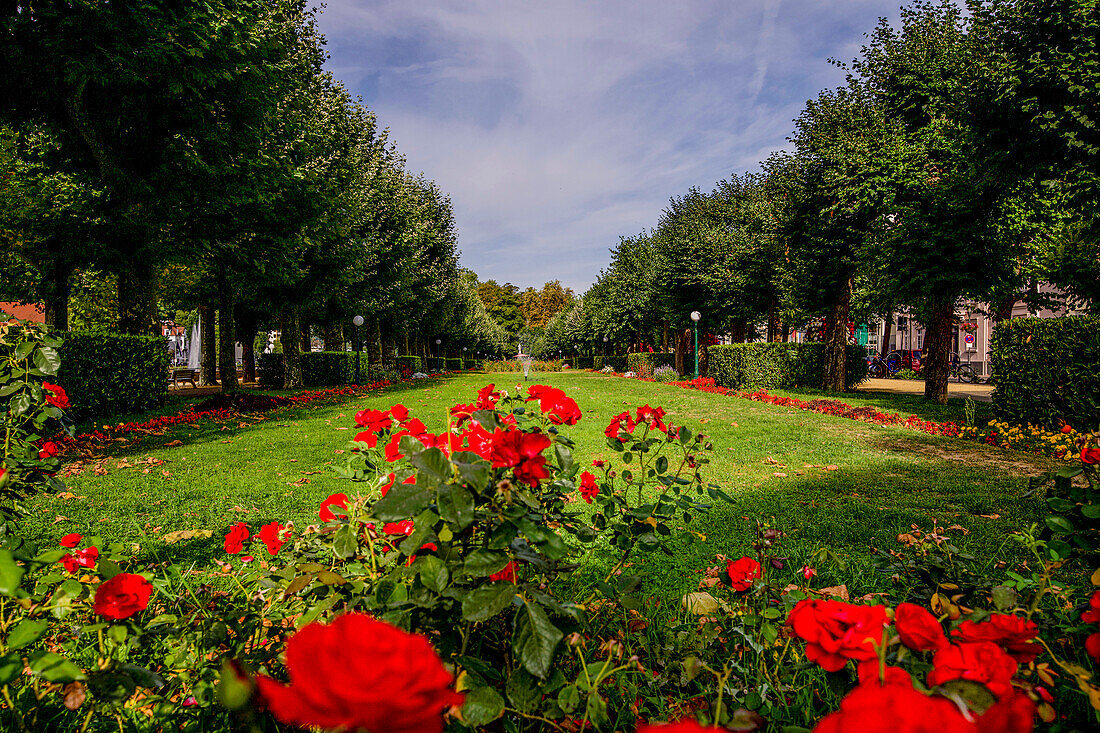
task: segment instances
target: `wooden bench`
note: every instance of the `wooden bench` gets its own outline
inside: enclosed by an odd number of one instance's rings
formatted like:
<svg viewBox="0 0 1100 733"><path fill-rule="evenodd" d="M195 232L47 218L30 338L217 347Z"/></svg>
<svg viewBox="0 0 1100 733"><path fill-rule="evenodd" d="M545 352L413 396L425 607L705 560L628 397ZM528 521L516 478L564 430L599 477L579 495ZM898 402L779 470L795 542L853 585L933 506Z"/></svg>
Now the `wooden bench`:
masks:
<svg viewBox="0 0 1100 733"><path fill-rule="evenodd" d="M200 373L200 369L182 368L173 368L169 377L170 384L174 385L177 389L181 389L181 383L190 383L193 388L197 388L197 380Z"/></svg>

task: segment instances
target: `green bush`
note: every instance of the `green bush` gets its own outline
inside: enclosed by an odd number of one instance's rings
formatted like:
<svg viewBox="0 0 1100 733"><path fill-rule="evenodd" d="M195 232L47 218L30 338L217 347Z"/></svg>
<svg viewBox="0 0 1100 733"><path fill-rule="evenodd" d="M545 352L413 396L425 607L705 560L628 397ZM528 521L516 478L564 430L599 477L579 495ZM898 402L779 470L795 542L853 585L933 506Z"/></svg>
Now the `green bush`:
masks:
<svg viewBox="0 0 1100 733"><path fill-rule="evenodd" d="M285 365L282 353L263 353L258 356L257 364L258 376L258 386L263 389L283 389L285 378Z"/></svg>
<svg viewBox="0 0 1100 733"><path fill-rule="evenodd" d="M502 373L523 372L523 365L521 361L517 360L503 360L499 361L486 361L483 366L484 371L492 373ZM557 360L551 361L531 360L530 373L543 372L560 372L562 369L562 362Z"/></svg>
<svg viewBox="0 0 1100 733"><path fill-rule="evenodd" d="M463 368L463 360L460 358L446 358L444 361L446 371L461 371Z"/></svg>
<svg viewBox="0 0 1100 733"><path fill-rule="evenodd" d="M301 354L301 361L304 386L309 387L349 385L353 383L355 379L356 352L331 351L305 353ZM364 380L368 372L368 365L365 352L360 354L360 381Z"/></svg>
<svg viewBox="0 0 1100 733"><path fill-rule="evenodd" d="M802 387L820 387L823 383L825 347L820 343L753 343L711 346L708 350L709 374L718 385L733 389L768 389ZM866 378L867 368L864 347L850 344L847 348L847 388L851 389Z"/></svg>
<svg viewBox="0 0 1100 733"><path fill-rule="evenodd" d="M1100 428L1100 317L1073 316L1053 319L1023 318L1002 322L994 328L991 343L992 382L995 386L992 397L994 413L1000 418L1016 424L1032 424L1057 429L1063 421L1079 431Z"/></svg>
<svg viewBox="0 0 1100 733"><path fill-rule="evenodd" d="M396 362L399 372L405 377L417 372L422 372L421 359L419 356L409 355L404 355L396 357Z"/></svg>
<svg viewBox="0 0 1100 733"><path fill-rule="evenodd" d="M652 377L655 371L661 367L675 368L675 353L647 352L636 352L627 355L627 371L631 371L639 376Z"/></svg>
<svg viewBox="0 0 1100 733"><path fill-rule="evenodd" d="M589 369L593 368L593 356L588 356L579 355L565 360L573 369Z"/></svg>
<svg viewBox="0 0 1100 733"><path fill-rule="evenodd" d="M61 362L56 381L68 392L74 418L80 420L145 410L163 405L168 395L168 349L165 337L127 335L99 332L70 332L58 334L63 340L59 352Z"/></svg>

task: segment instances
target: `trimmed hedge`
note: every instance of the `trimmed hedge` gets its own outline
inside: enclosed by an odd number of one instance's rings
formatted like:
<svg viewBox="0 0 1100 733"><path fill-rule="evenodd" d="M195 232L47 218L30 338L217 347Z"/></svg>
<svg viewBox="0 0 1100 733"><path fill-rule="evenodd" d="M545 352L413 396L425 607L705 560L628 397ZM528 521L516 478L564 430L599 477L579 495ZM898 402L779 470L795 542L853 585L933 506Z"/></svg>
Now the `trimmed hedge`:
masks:
<svg viewBox="0 0 1100 733"><path fill-rule="evenodd" d="M110 416L158 407L165 403L168 393L168 350L166 338L157 336L141 336L94 332L65 332L58 334L63 340L59 353L61 362L56 381L67 390L74 418L79 420Z"/></svg>
<svg viewBox="0 0 1100 733"><path fill-rule="evenodd" d="M649 352L636 352L627 354L627 371L635 372L638 376L652 377L655 370L661 367L675 368L675 353Z"/></svg>
<svg viewBox="0 0 1100 733"><path fill-rule="evenodd" d="M1000 322L994 329L991 341L992 395L994 415L1015 424L1032 424L1057 430L1064 422L1081 432L1100 427L1100 317L1071 316L1059 318L1023 318Z"/></svg>
<svg viewBox="0 0 1100 733"><path fill-rule="evenodd" d="M718 385L732 389L766 389L804 387L820 388L823 382L825 345L820 343L803 343L781 342L777 343L753 343L712 346L708 348L709 374ZM851 389L867 377L866 350L860 345L849 345L846 350L847 364L846 388Z"/></svg>
<svg viewBox="0 0 1100 733"><path fill-rule="evenodd" d="M411 355L403 355L396 358L397 369L403 374L406 370L410 375L418 372L422 372L421 359L419 356Z"/></svg>
<svg viewBox="0 0 1100 733"><path fill-rule="evenodd" d="M447 358L444 360L445 366L445 371L461 371L463 368L463 360L460 358Z"/></svg>
<svg viewBox="0 0 1100 733"><path fill-rule="evenodd" d="M265 389L283 389L285 378L285 364L282 353L262 353L257 356L257 371L258 387Z"/></svg>
<svg viewBox="0 0 1100 733"><path fill-rule="evenodd" d="M506 373L517 372L522 373L523 369L523 365L521 361L517 360L502 360L498 361L485 361L482 368L487 372L494 373ZM535 360L531 360L530 373L543 372L560 372L562 369L562 361L558 360L549 361Z"/></svg>
<svg viewBox="0 0 1100 733"><path fill-rule="evenodd" d="M355 381L355 362L356 352L335 351L301 353L301 360L304 385L308 388L323 386L339 386L351 384ZM369 371L366 353L360 351L360 381L364 380Z"/></svg>
<svg viewBox="0 0 1100 733"><path fill-rule="evenodd" d="M590 356L578 355L566 360L574 369L593 369L594 357Z"/></svg>

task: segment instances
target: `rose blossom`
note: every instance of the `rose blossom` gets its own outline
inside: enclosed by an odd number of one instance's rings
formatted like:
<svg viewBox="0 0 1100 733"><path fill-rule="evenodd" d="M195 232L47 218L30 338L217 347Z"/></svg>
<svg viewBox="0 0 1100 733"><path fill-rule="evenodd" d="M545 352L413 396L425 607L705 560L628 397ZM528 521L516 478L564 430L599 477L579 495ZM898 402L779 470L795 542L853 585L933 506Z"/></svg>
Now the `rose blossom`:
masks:
<svg viewBox="0 0 1100 733"><path fill-rule="evenodd" d="M82 535L77 533L71 533L62 537L60 541L60 546L68 548L74 548L82 541Z"/></svg>
<svg viewBox="0 0 1100 733"><path fill-rule="evenodd" d="M329 625L309 623L286 642L286 667L290 682L286 686L262 675L256 679L260 695L277 720L290 725L348 731L364 729L374 733L442 733L444 709L462 704L464 696L451 690L453 680L426 639L359 613L350 613L338 617Z"/></svg>
<svg viewBox="0 0 1100 733"><path fill-rule="evenodd" d="M934 651L947 645L948 641L940 623L932 614L922 607L908 603L901 603L895 608L894 624L902 643L911 650L918 651Z"/></svg>
<svg viewBox="0 0 1100 733"><path fill-rule="evenodd" d="M249 537L250 533L247 526L244 522L238 522L230 528L229 532L225 535L224 544L224 551L230 554L237 554L242 551L244 541Z"/></svg>
<svg viewBox="0 0 1100 733"><path fill-rule="evenodd" d="M270 555L276 555L281 547L289 539L290 535L288 530L285 538L281 535L288 529L278 522L272 522L262 526L257 536L265 545Z"/></svg>
<svg viewBox="0 0 1100 733"><path fill-rule="evenodd" d="M762 578L762 568L758 561L750 557L743 557L735 561L729 560L727 566L727 573L734 590L740 592L745 591L752 587L754 579Z"/></svg>
<svg viewBox="0 0 1100 733"><path fill-rule="evenodd" d="M1081 621L1088 623L1100 623L1100 590L1096 590L1091 594L1089 602L1089 609L1081 614Z"/></svg>
<svg viewBox="0 0 1100 733"><path fill-rule="evenodd" d="M822 719L812 733L977 733L977 729L949 699L936 695L930 696L917 691L910 686L889 683L885 685L860 685L843 699L838 710Z"/></svg>
<svg viewBox="0 0 1100 733"><path fill-rule="evenodd" d="M886 611L883 606L861 606L828 599L807 599L799 602L789 614L788 623L796 636L807 642L806 653L808 659L817 663L827 671L839 671L849 658L859 661L876 658L875 646L883 643L884 628L888 623Z"/></svg>
<svg viewBox="0 0 1100 733"><path fill-rule="evenodd" d="M1003 648L1020 663L1027 664L1035 660L1042 650L1041 645L1033 641L1039 634L1037 623L1009 614L998 614L994 613L983 622L964 621L950 633L955 641L968 642L989 641L997 644Z"/></svg>
<svg viewBox="0 0 1100 733"><path fill-rule="evenodd" d="M152 584L142 576L128 573L121 573L100 584L96 590L93 606L95 612L104 617L116 620L126 619L147 608L152 591Z"/></svg>
<svg viewBox="0 0 1100 733"><path fill-rule="evenodd" d="M947 646L936 652L933 658L933 669L928 673L927 680L929 687L935 687L951 680L962 679L982 683L999 699L1012 691L1011 680L1017 670L1017 662L996 644L988 641L980 641Z"/></svg>
<svg viewBox="0 0 1100 733"><path fill-rule="evenodd" d="M70 409L70 403L65 391L61 386L45 382L42 385L45 395L47 403L60 409Z"/></svg>
<svg viewBox="0 0 1100 733"><path fill-rule="evenodd" d="M336 515L332 512L331 507L338 507L344 509L343 514L346 518L349 499L345 493L334 493L325 499L321 505L319 511L319 518L325 522L336 520Z"/></svg>
<svg viewBox="0 0 1100 733"><path fill-rule="evenodd" d="M587 503L591 504L594 497L599 494L599 488L596 482L596 477L588 471L584 471L581 475L581 482L579 488L581 496Z"/></svg>
<svg viewBox="0 0 1100 733"><path fill-rule="evenodd" d="M516 573L516 565L515 560L511 560L501 571L492 574L488 577L491 581L504 580L515 584L517 578Z"/></svg>

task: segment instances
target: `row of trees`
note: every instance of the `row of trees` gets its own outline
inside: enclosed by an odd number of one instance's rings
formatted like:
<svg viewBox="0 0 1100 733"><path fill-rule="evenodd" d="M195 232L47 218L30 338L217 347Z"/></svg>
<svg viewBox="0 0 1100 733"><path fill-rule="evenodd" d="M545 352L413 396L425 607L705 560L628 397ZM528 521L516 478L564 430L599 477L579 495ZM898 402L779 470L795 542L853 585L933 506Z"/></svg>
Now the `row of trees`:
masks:
<svg viewBox="0 0 1100 733"><path fill-rule="evenodd" d="M364 344L376 357L401 352L428 353L437 338L454 348L502 349L507 336L477 298L477 276L459 269L451 202L432 181L411 174L374 115L321 67L326 57L314 14L301 0L150 0L140 3L44 1L31 4L15 2L0 6L4 74L0 75L0 263L4 271L0 299L44 302L49 324L67 329L72 291L88 278L111 281L119 332L158 333L160 319L172 309L199 310L209 324L217 313L219 345L214 349L212 328L203 353L217 354L224 385L235 386L234 343L244 345L246 374L252 367L251 342L258 329L280 328L291 384L300 381L297 355L313 331L341 349L353 314L365 316Z"/></svg>
<svg viewBox="0 0 1100 733"><path fill-rule="evenodd" d="M547 325L547 342L568 349L577 343L597 348L605 336L620 344L668 343L668 329L683 336L693 310L702 312L704 329L743 341L760 329L769 340L783 340L791 326L822 320L829 354L825 387L842 390L848 323L907 309L926 327L926 397L945 402L955 314L964 299L987 303L993 319L1007 318L1018 301L1039 307L1039 281L1054 283L1079 307L1100 307L1100 46L1100 14L1091 0L996 0L969 3L967 14L952 2L917 2L904 9L897 28L882 20L847 70L846 84L809 100L797 120L788 151L773 155L756 171L722 181L710 192L695 190L672 200L652 231L620 239L609 266L580 301Z"/></svg>

